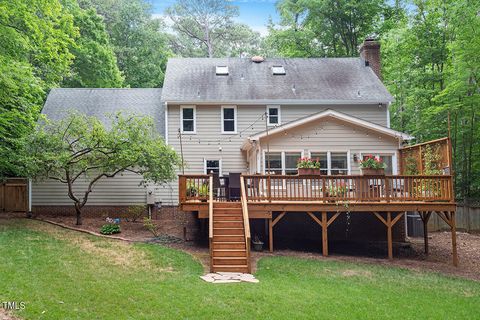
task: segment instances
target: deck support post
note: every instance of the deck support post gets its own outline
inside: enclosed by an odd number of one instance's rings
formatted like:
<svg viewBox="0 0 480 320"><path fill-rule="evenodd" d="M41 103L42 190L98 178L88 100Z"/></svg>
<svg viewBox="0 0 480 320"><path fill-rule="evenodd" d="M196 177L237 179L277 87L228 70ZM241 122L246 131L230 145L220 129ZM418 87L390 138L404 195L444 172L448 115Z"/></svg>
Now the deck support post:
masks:
<svg viewBox="0 0 480 320"><path fill-rule="evenodd" d="M458 266L458 257L456 241L456 226L455 211L447 212L449 211L445 212L437 212L438 216L447 223L450 227L451 231L452 253L453 264L454 266Z"/></svg>
<svg viewBox="0 0 480 320"><path fill-rule="evenodd" d="M447 223L450 227L451 231L452 253L453 264L454 266L458 266L458 257L456 241L456 224L455 211L451 211L453 212L437 212L438 216Z"/></svg>
<svg viewBox="0 0 480 320"><path fill-rule="evenodd" d="M328 226L327 224L328 222L327 212L322 212L322 253L324 257L328 256Z"/></svg>
<svg viewBox="0 0 480 320"><path fill-rule="evenodd" d="M455 216L456 212L454 211L450 213L451 221L451 225L452 245L452 250L453 260L453 264L456 268L458 265L458 258L456 240L456 220Z"/></svg>
<svg viewBox="0 0 480 320"><path fill-rule="evenodd" d="M322 212L322 219L320 220L312 213L314 212L307 212L308 215L318 224L322 227L322 255L324 256L328 256L328 226L335 221L335 220L340 214L340 212L335 213L329 220L328 217L327 212Z"/></svg>
<svg viewBox="0 0 480 320"><path fill-rule="evenodd" d="M392 228L400 219L405 213L406 212L400 212L396 217L392 219L391 212L387 212L387 219L385 220L379 213L375 212L373 212L376 217L387 227L387 235L388 255L388 259L392 260L393 258L393 245Z"/></svg>
<svg viewBox="0 0 480 320"><path fill-rule="evenodd" d="M388 251L388 259L392 260L393 258L393 253L392 226L391 212L387 212L387 233Z"/></svg>
<svg viewBox="0 0 480 320"><path fill-rule="evenodd" d="M430 211L426 211L428 212L419 212L419 214L423 223L424 243L424 251L427 256L429 253L428 231L428 222L430 218L432 212Z"/></svg>
<svg viewBox="0 0 480 320"><path fill-rule="evenodd" d="M269 251L272 252L273 252L273 227L272 218L270 218L268 219L268 223L269 245Z"/></svg>
<svg viewBox="0 0 480 320"><path fill-rule="evenodd" d="M281 212L275 219L271 219L273 218L273 214L272 212L272 217L268 219L269 239L269 251L272 252L273 252L273 227L285 216L286 212L284 211L285 212Z"/></svg>

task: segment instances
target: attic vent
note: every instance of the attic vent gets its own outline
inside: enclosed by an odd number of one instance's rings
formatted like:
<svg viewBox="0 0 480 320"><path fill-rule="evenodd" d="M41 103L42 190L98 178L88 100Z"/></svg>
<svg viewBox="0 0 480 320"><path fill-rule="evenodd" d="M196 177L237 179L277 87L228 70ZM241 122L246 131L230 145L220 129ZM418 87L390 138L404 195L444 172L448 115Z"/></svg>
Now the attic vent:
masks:
<svg viewBox="0 0 480 320"><path fill-rule="evenodd" d="M227 75L229 74L228 67L229 66L216 66L216 75Z"/></svg>
<svg viewBox="0 0 480 320"><path fill-rule="evenodd" d="M286 73L285 68L282 66L272 66L272 71L273 75L285 75Z"/></svg>

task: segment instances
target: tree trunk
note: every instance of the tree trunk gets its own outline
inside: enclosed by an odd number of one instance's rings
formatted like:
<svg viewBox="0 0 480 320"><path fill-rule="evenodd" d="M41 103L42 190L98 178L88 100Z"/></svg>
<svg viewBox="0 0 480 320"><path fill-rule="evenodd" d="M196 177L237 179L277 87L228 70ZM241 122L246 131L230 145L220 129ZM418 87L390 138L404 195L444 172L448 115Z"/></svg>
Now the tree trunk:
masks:
<svg viewBox="0 0 480 320"><path fill-rule="evenodd" d="M81 207L79 203L75 203L76 219L76 225L82 225L83 220L82 222L81 211Z"/></svg>

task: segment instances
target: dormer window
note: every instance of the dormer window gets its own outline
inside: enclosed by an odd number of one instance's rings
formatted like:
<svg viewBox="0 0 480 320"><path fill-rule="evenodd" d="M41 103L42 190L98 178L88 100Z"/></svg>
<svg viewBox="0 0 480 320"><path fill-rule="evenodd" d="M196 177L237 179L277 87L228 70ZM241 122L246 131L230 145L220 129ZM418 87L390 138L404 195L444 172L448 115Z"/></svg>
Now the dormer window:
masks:
<svg viewBox="0 0 480 320"><path fill-rule="evenodd" d="M285 68L282 66L272 66L272 74L275 75L285 75L286 73Z"/></svg>
<svg viewBox="0 0 480 320"><path fill-rule="evenodd" d="M228 75L229 73L228 66L216 66L216 75Z"/></svg>

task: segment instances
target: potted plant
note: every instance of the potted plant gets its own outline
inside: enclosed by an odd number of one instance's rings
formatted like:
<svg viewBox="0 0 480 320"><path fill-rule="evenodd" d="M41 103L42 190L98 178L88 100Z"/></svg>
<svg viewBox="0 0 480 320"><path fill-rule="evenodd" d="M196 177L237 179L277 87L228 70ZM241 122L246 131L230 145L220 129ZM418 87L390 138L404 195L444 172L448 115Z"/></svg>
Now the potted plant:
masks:
<svg viewBox="0 0 480 320"><path fill-rule="evenodd" d="M254 239L252 241L254 251L258 251L259 252L263 251L263 245L264 243L259 239L258 235L255 235Z"/></svg>
<svg viewBox="0 0 480 320"><path fill-rule="evenodd" d="M187 197L195 197L197 195L198 189L192 181L189 181L187 184L186 189L186 193Z"/></svg>
<svg viewBox="0 0 480 320"><path fill-rule="evenodd" d="M198 194L201 198L202 203L203 202L206 202L209 196L209 185L207 184L201 184L198 190Z"/></svg>
<svg viewBox="0 0 480 320"><path fill-rule="evenodd" d="M367 155L365 159L362 161L360 161L360 167L363 175L384 175L385 171L386 165L380 157L375 157L371 155Z"/></svg>
<svg viewBox="0 0 480 320"><path fill-rule="evenodd" d="M298 175L319 175L320 173L320 163L317 158L317 160L316 161L311 159L312 158L305 157L301 157L297 162Z"/></svg>
<svg viewBox="0 0 480 320"><path fill-rule="evenodd" d="M328 196L329 197L340 197L338 198L344 197L346 196L348 191L348 187L346 183L344 181L340 181L334 183L329 186L328 187L328 192L327 190Z"/></svg>

